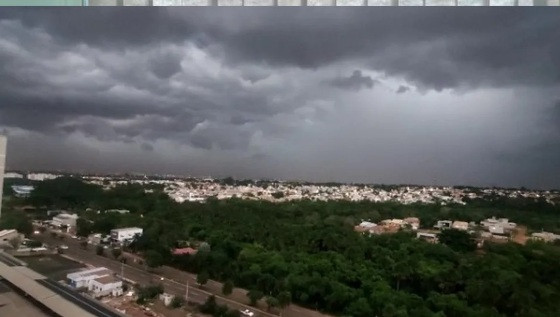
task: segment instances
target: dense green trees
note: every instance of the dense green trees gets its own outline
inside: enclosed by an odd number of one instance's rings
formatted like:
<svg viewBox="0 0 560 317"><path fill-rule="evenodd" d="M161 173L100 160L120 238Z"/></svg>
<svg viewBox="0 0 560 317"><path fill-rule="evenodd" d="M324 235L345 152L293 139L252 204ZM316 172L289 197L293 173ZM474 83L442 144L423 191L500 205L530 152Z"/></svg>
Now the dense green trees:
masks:
<svg viewBox="0 0 560 317"><path fill-rule="evenodd" d="M21 211L11 210L6 208L5 210L2 210L2 216L0 219L0 230L5 229L15 229L19 232L28 235L32 234L33 228L31 221L28 216Z"/></svg>
<svg viewBox="0 0 560 317"><path fill-rule="evenodd" d="M230 280L228 280L224 282L222 289L222 293L225 295L230 295L232 293L233 289L234 286L232 281Z"/></svg>
<svg viewBox="0 0 560 317"><path fill-rule="evenodd" d="M104 256L105 255L104 248L102 245L97 245L96 250L96 254L100 256Z"/></svg>
<svg viewBox="0 0 560 317"><path fill-rule="evenodd" d="M149 285L144 287L140 286L137 287L137 303L141 304L145 304L148 301L154 299L160 294L164 293L164 288L162 284L159 284L155 285Z"/></svg>
<svg viewBox="0 0 560 317"><path fill-rule="evenodd" d="M197 276L197 284L201 285L200 286L204 285L208 282L209 278L209 274L205 271L201 271Z"/></svg>
<svg viewBox="0 0 560 317"><path fill-rule="evenodd" d="M473 201L468 206L453 206L338 201L322 202L301 201L276 204L262 201L222 200L211 199L206 203L174 203L158 189L146 194L140 186L122 186L110 191L92 194L74 193L69 201L57 190L53 191L50 202L70 206L93 206L101 208L128 208L132 213L124 215L100 213L78 209L85 232L107 232L112 228L131 225L144 227L144 234L130 245L131 249L144 255L148 265L155 267L166 264L223 281L231 280L232 284L251 290L248 295L255 301L264 297L268 304L282 308L292 302L338 315L358 317L390 316L556 316L560 308L560 272L558 268L559 246L534 242L523 246L510 243L501 245L487 244L481 252L475 252L472 237L464 232L446 230L440 236L440 245L421 242L408 232L369 237L355 233L352 228L364 218L376 222L385 218L420 217L423 226L430 227L439 219L478 221L491 216L507 217L532 229L560 232L560 207L533 200L506 200L502 197ZM187 241L200 250L196 255L172 256L170 249L184 245ZM75 201L79 196L85 201ZM48 193L48 186L41 191Z"/></svg>
<svg viewBox="0 0 560 317"><path fill-rule="evenodd" d="M451 248L457 251L474 251L476 248L476 243L473 237L469 233L455 229L448 229L441 232L438 237L439 242L443 243L447 245Z"/></svg>

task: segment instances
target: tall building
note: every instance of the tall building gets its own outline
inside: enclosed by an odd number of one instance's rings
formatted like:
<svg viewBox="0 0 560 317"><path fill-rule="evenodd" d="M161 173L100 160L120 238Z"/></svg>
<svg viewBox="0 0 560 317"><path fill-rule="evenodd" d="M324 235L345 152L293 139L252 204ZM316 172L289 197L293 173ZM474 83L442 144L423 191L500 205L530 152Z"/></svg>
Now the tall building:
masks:
<svg viewBox="0 0 560 317"><path fill-rule="evenodd" d="M7 140L5 136L0 135L0 215L1 217L2 198L3 188L3 184L5 168L6 148Z"/></svg>

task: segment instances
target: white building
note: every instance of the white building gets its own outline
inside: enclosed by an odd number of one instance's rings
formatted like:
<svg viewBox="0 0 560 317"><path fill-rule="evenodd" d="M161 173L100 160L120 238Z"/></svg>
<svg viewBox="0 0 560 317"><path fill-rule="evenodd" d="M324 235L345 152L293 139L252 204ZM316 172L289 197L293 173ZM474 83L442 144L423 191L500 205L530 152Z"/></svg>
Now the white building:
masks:
<svg viewBox="0 0 560 317"><path fill-rule="evenodd" d="M18 179L22 179L23 177L23 175L18 173L12 172L7 172L9 173L5 173L4 178L9 179L7 178Z"/></svg>
<svg viewBox="0 0 560 317"><path fill-rule="evenodd" d="M141 228L135 227L131 227L129 228L124 228L114 229L110 232L112 241L116 241L121 242L130 241L135 238L136 235L142 235L143 233L143 229Z"/></svg>
<svg viewBox="0 0 560 317"><path fill-rule="evenodd" d="M61 176L59 175L52 174L46 173L30 173L26 175L29 180L39 181L43 181L46 180L55 179Z"/></svg>
<svg viewBox="0 0 560 317"><path fill-rule="evenodd" d="M109 209L104 211L107 213L113 213L126 214L130 213L130 211L125 209Z"/></svg>
<svg viewBox="0 0 560 317"><path fill-rule="evenodd" d="M418 230L420 226L420 222L419 218L415 217L406 217L408 218L404 218L403 221L404 223L409 225L410 226L412 230Z"/></svg>
<svg viewBox="0 0 560 317"><path fill-rule="evenodd" d="M119 296L123 294L122 281L118 279L111 275L107 275L93 279L89 284L88 289L95 298L110 295L115 296Z"/></svg>
<svg viewBox="0 0 560 317"><path fill-rule="evenodd" d="M464 231L467 231L469 226L469 223L464 221L454 221L451 228Z"/></svg>
<svg viewBox="0 0 560 317"><path fill-rule="evenodd" d="M547 242L554 242L552 241L560 240L560 235L555 234L550 232L540 232L536 233L532 233L531 238L535 240L539 240Z"/></svg>
<svg viewBox="0 0 560 317"><path fill-rule="evenodd" d="M159 299L163 302L165 306L169 306L172 302L175 296L167 293L164 293L159 295Z"/></svg>
<svg viewBox="0 0 560 317"><path fill-rule="evenodd" d="M78 216L77 214L72 214L62 213L53 217L51 224L54 226L60 226L65 225L71 227L75 227Z"/></svg>
<svg viewBox="0 0 560 317"><path fill-rule="evenodd" d="M438 241L438 239L437 234L433 233L425 232L417 232L417 239L420 239L429 242L433 243L437 243Z"/></svg>
<svg viewBox="0 0 560 317"><path fill-rule="evenodd" d="M34 186L14 185L13 184L12 189L16 197L28 197L34 189Z"/></svg>
<svg viewBox="0 0 560 317"><path fill-rule="evenodd" d="M494 217L481 221L480 223L484 228L493 234L499 234L497 235L507 234L516 228L516 224L512 222L511 222L506 218L501 218L497 219Z"/></svg>
<svg viewBox="0 0 560 317"><path fill-rule="evenodd" d="M84 287L89 289L91 284L93 280L103 277L112 275L112 271L104 267L95 268L78 272L68 274L67 277L71 286L77 288L82 288Z"/></svg>
<svg viewBox="0 0 560 317"><path fill-rule="evenodd" d="M434 225L435 228L442 229L447 229L452 227L453 222L449 220L438 220L436 225Z"/></svg>

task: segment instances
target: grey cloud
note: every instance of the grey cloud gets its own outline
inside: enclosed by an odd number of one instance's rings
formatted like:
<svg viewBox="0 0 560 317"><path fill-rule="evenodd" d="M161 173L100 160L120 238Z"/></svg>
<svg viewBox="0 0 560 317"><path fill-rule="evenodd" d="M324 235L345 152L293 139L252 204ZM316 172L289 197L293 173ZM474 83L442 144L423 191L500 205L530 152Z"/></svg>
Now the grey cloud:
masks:
<svg viewBox="0 0 560 317"><path fill-rule="evenodd" d="M397 94L401 94L406 92L410 90L410 88L405 86L401 85L396 91Z"/></svg>
<svg viewBox="0 0 560 317"><path fill-rule="evenodd" d="M68 10L65 19L60 19L55 10L36 10L4 9L0 17L18 19L26 25L44 29L62 43L80 43L112 49L134 46L145 46L184 41L190 41L202 47L221 47L222 57L231 63L262 63L275 66L296 66L304 68L316 68L341 61L360 60L373 69L392 75L401 76L415 84L439 90L461 86L474 87L484 86L541 85L560 83L560 22L555 12L536 7L529 12L522 8L483 11L473 8L451 11L440 8L400 10L370 10L347 8L299 12L249 8L242 11L225 9L218 11L201 8L186 10L155 8L148 10L127 10L125 15L122 7L111 10ZM76 28L71 25L87 25L87 28Z"/></svg>
<svg viewBox="0 0 560 317"><path fill-rule="evenodd" d="M186 172L247 177L296 178L314 180L426 183L463 183L486 184L494 182L516 185L558 186L558 180L546 175L557 175L560 108L543 107L560 96L552 91L560 85L560 21L554 12L513 8L506 10L443 10L438 8L401 10L296 10L183 10L179 8L106 8L102 10L7 8L0 11L0 127L10 131L9 164L15 168L76 168L111 171L138 169L142 171ZM381 78L392 89L373 89L376 78ZM38 163L35 149L45 154ZM361 90L357 95L342 90Z"/></svg>
<svg viewBox="0 0 560 317"><path fill-rule="evenodd" d="M152 59L150 67L152 71L155 75L161 79L167 79L177 73L181 71L181 63L180 65L181 59L179 55L173 54L163 54Z"/></svg>
<svg viewBox="0 0 560 317"><path fill-rule="evenodd" d="M371 76L363 76L361 70L355 70L350 77L338 77L330 81L331 85L338 88L351 90L358 91L364 88L372 89L374 85L380 82L371 78Z"/></svg>
<svg viewBox="0 0 560 317"><path fill-rule="evenodd" d="M148 143L142 143L141 146L142 149L149 152L152 152L154 149L153 145L152 145Z"/></svg>

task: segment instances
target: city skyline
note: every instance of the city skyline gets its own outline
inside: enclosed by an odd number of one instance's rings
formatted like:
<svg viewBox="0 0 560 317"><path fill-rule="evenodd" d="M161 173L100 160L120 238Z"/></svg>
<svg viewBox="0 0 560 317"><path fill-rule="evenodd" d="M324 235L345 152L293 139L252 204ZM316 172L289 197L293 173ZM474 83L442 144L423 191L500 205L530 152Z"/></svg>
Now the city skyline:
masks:
<svg viewBox="0 0 560 317"><path fill-rule="evenodd" d="M20 170L59 170L113 173L131 172L262 179L287 179L386 184L462 185L541 188L560 188L560 89L560 24L555 13L540 8L479 11L474 8L455 10L430 9L384 10L345 9L333 11L249 9L243 11L196 9L136 8L123 15L123 8L88 9L8 9L0 11L0 57L7 62L0 72L4 85L0 89L0 131L10 137L6 168ZM90 26L77 30L77 24Z"/></svg>

